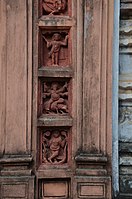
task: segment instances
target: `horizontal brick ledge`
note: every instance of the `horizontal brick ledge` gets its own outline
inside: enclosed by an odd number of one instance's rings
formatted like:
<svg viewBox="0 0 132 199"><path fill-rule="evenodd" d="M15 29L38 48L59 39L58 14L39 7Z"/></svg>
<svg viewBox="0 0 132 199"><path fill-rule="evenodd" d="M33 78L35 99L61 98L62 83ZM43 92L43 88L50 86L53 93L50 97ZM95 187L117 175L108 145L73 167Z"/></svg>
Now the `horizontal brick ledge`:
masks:
<svg viewBox="0 0 132 199"><path fill-rule="evenodd" d="M47 27L50 26L50 27L53 26L61 26L61 29L63 29L63 27L71 27L74 23L75 25L75 19L74 21L71 17L67 16L57 16L53 15L55 16L50 16L46 17L48 16L43 16L38 19L38 26L41 26L42 27L46 25Z"/></svg>
<svg viewBox="0 0 132 199"><path fill-rule="evenodd" d="M62 126L62 127L64 126L71 127L73 122L73 120L71 116L61 116L53 115L55 116L47 115L43 115L39 118L38 119L38 127L41 127L46 126L44 127Z"/></svg>
<svg viewBox="0 0 132 199"><path fill-rule="evenodd" d="M132 17L132 4L130 3L121 3L121 19L128 19L128 17Z"/></svg>
<svg viewBox="0 0 132 199"><path fill-rule="evenodd" d="M128 156L124 156L120 157L119 162L120 166L132 166L132 158L130 154L128 155L130 156L126 155Z"/></svg>
<svg viewBox="0 0 132 199"><path fill-rule="evenodd" d="M41 77L62 77L69 78L73 76L73 72L72 68L68 66L69 67L64 66L66 67L42 67L38 69L38 76Z"/></svg>
<svg viewBox="0 0 132 199"><path fill-rule="evenodd" d="M106 163L108 160L106 156L102 156L102 154L80 154L76 156L75 155L75 160L77 163L78 164L82 164L80 163L87 164L93 164L91 163L97 164L101 163L102 164L106 164Z"/></svg>
<svg viewBox="0 0 132 199"><path fill-rule="evenodd" d="M132 156L132 143L131 142L127 143L129 142L120 142L119 147L119 152L122 153L129 153L130 155L130 152Z"/></svg>
<svg viewBox="0 0 132 199"><path fill-rule="evenodd" d="M8 164L17 163L30 163L33 159L31 155L22 155L24 156L20 155L5 155L1 158L0 159L0 164L6 164L10 163Z"/></svg>

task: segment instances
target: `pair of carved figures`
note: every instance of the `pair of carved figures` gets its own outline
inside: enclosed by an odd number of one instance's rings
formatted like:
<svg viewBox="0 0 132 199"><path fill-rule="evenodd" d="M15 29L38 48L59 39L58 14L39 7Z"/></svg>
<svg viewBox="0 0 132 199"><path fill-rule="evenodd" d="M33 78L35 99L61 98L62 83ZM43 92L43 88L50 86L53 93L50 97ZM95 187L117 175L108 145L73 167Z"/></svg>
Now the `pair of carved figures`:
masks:
<svg viewBox="0 0 132 199"><path fill-rule="evenodd" d="M47 132L43 133L42 140L42 162L44 163L53 164L57 164L66 163L67 161L67 149L68 141L67 132L65 131L53 130L55 131L45 131Z"/></svg>
<svg viewBox="0 0 132 199"><path fill-rule="evenodd" d="M68 87L67 89L68 85L67 82L63 84L64 85L57 83L59 82L53 82L51 83L44 83L44 92L43 96L44 100L44 113L58 113L56 114L60 113L61 114L68 113Z"/></svg>
<svg viewBox="0 0 132 199"><path fill-rule="evenodd" d="M51 15L56 14L60 14L64 12L66 8L67 3L66 0L43 0L43 7L45 12Z"/></svg>

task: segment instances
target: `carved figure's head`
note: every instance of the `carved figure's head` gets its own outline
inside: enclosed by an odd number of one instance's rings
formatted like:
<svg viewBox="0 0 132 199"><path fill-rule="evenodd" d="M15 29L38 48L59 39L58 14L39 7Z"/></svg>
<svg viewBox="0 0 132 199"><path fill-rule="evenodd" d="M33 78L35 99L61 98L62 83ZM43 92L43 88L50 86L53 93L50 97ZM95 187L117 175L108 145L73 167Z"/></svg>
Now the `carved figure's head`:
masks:
<svg viewBox="0 0 132 199"><path fill-rule="evenodd" d="M58 84L57 82L53 82L51 86L51 87L53 90L57 90L59 85Z"/></svg>
<svg viewBox="0 0 132 199"><path fill-rule="evenodd" d="M54 138L58 138L60 136L60 132L58 131L54 131L53 136Z"/></svg>
<svg viewBox="0 0 132 199"><path fill-rule="evenodd" d="M61 39L61 35L58 33L54 33L53 37L51 38L55 41L60 41Z"/></svg>

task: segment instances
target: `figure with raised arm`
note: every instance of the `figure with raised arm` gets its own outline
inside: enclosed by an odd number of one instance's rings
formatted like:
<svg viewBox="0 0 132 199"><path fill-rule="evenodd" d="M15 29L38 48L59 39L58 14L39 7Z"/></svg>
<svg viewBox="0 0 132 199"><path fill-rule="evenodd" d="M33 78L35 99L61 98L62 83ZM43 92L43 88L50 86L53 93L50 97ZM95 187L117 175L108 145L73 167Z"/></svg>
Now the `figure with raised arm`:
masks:
<svg viewBox="0 0 132 199"><path fill-rule="evenodd" d="M43 37L45 40L47 44L47 48L50 48L49 56L51 59L52 65L55 66L53 65L58 66L59 64L59 56L60 50L62 46L67 46L68 42L68 35L66 35L64 40L62 42L61 38L61 34L57 33L54 33L52 37L52 40L50 41L47 40L43 34Z"/></svg>

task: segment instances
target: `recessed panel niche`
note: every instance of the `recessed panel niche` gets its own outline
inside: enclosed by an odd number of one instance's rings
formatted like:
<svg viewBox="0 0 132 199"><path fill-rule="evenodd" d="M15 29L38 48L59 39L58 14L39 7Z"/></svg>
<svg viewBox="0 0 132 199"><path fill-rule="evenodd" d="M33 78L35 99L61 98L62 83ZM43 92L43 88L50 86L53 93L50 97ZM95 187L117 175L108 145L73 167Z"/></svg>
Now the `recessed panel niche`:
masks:
<svg viewBox="0 0 132 199"><path fill-rule="evenodd" d="M53 30L43 31L42 30L40 39L41 53L41 60L40 67L61 67L71 66L71 40L69 30L61 30L57 29L59 30Z"/></svg>
<svg viewBox="0 0 132 199"><path fill-rule="evenodd" d="M39 192L40 198L50 199L52 198L59 199L57 198L62 199L66 199L71 198L70 181L70 179L60 179L62 178L58 179L57 178L55 179L47 179L40 181L39 186L40 194Z"/></svg>
<svg viewBox="0 0 132 199"><path fill-rule="evenodd" d="M66 79L60 80L59 80L56 78L45 81L44 80L40 80L39 87L39 115L45 114L48 115L56 115L61 116L66 115L70 115L70 104L71 106L70 99L70 89L71 85L70 81Z"/></svg>
<svg viewBox="0 0 132 199"><path fill-rule="evenodd" d="M59 128L51 129L50 128L46 130L41 130L40 135L39 147L40 149L40 164L43 165L63 165L69 163L70 147L70 134L69 130L62 128L64 129Z"/></svg>

